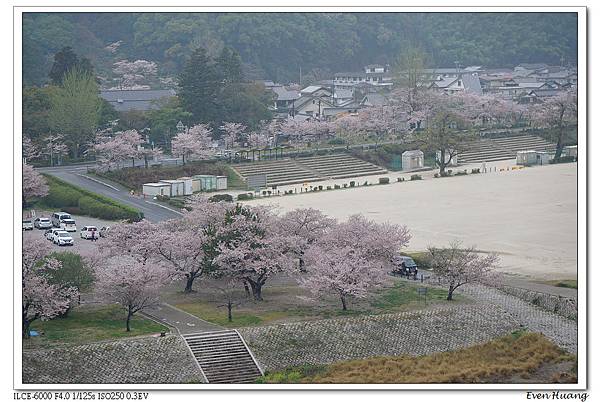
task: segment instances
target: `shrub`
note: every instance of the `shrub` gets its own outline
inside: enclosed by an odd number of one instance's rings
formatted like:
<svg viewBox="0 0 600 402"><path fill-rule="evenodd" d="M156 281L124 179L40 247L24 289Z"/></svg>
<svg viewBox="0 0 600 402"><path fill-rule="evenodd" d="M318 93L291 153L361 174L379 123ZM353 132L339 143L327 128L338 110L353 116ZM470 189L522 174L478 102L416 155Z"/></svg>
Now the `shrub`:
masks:
<svg viewBox="0 0 600 402"><path fill-rule="evenodd" d="M265 190L263 190L262 193L263 196L266 196L267 195L267 191Z"/></svg>
<svg viewBox="0 0 600 402"><path fill-rule="evenodd" d="M398 177L397 180L397 182L402 182L406 180L402 177Z"/></svg>
<svg viewBox="0 0 600 402"><path fill-rule="evenodd" d="M471 173L474 174L478 174L480 173L480 169L479 168L475 168L471 170Z"/></svg>
<svg viewBox="0 0 600 402"><path fill-rule="evenodd" d="M342 187L340 185L336 184L334 185L334 189L339 189Z"/></svg>
<svg viewBox="0 0 600 402"><path fill-rule="evenodd" d="M209 199L209 201L214 202L218 202L222 201L229 202L233 202L233 196L229 194L216 194L218 195L211 196Z"/></svg>
<svg viewBox="0 0 600 402"><path fill-rule="evenodd" d="M462 171L459 171L455 173L455 176L459 176L466 175L468 174L466 170Z"/></svg>
<svg viewBox="0 0 600 402"><path fill-rule="evenodd" d="M550 162L551 164L575 162L576 158L573 156L560 156L562 157L551 159Z"/></svg>
<svg viewBox="0 0 600 402"><path fill-rule="evenodd" d="M368 186L369 185L368 181L365 181L363 184L363 186Z"/></svg>
<svg viewBox="0 0 600 402"><path fill-rule="evenodd" d="M252 193L241 193L243 194L238 194L237 199L238 201L249 200L253 198L254 197Z"/></svg>
<svg viewBox="0 0 600 402"><path fill-rule="evenodd" d="M163 202L168 202L170 199L171 198L167 195L157 195L156 198L156 200Z"/></svg>
<svg viewBox="0 0 600 402"><path fill-rule="evenodd" d="M124 219L134 221L138 221L143 219L143 213L129 206L123 204L110 198L92 192L71 184L52 176L44 175L50 188L48 196L43 198L42 202L49 206L64 209L73 214L80 214L103 219L114 220Z"/></svg>
<svg viewBox="0 0 600 402"><path fill-rule="evenodd" d="M413 181L418 180L422 180L422 176L417 174L413 174L412 176L411 174L410 180Z"/></svg>
<svg viewBox="0 0 600 402"><path fill-rule="evenodd" d="M437 173L435 173L434 176L434 178L438 178L441 176Z"/></svg>
<svg viewBox="0 0 600 402"><path fill-rule="evenodd" d="M452 175L451 171L445 171L440 173L440 177L450 177Z"/></svg>
<svg viewBox="0 0 600 402"><path fill-rule="evenodd" d="M389 177L380 177L379 180L379 184L389 184L390 182L390 181Z"/></svg>
<svg viewBox="0 0 600 402"><path fill-rule="evenodd" d="M326 188L327 190L331 190L333 188L331 186L327 186Z"/></svg>
<svg viewBox="0 0 600 402"><path fill-rule="evenodd" d="M349 185L351 186L349 187L354 187L356 183L354 182L356 181L350 181Z"/></svg>
<svg viewBox="0 0 600 402"><path fill-rule="evenodd" d="M343 138L337 137L334 138L327 142L332 145L342 145L346 143L346 142Z"/></svg>
<svg viewBox="0 0 600 402"><path fill-rule="evenodd" d="M452 171L453 172L451 169L447 171L449 175L452 175Z"/></svg>
<svg viewBox="0 0 600 402"><path fill-rule="evenodd" d="M323 190L323 186L321 185L318 186L319 191Z"/></svg>
<svg viewBox="0 0 600 402"><path fill-rule="evenodd" d="M343 185L344 188L347 188L348 186L347 182L346 184L345 182Z"/></svg>

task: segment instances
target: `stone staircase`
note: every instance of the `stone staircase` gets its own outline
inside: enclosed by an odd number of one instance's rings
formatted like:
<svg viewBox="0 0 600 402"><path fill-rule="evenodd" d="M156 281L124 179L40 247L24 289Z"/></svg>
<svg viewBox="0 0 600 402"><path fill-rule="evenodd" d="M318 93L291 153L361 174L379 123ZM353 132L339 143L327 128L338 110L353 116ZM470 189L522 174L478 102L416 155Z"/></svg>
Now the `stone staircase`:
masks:
<svg viewBox="0 0 600 402"><path fill-rule="evenodd" d="M210 332L182 335L185 341L196 360L208 383L251 383L264 374L242 337L236 330L225 330L223 331Z"/></svg>
<svg viewBox="0 0 600 402"><path fill-rule="evenodd" d="M234 165L232 167L243 179L254 174L267 174L267 186L275 186L317 181L329 179L337 179L380 174L386 174L387 170L344 153L330 155L309 157L304 157L293 159L285 159L274 161L258 162Z"/></svg>
<svg viewBox="0 0 600 402"><path fill-rule="evenodd" d="M555 148L555 145L539 137L528 135L521 135L517 136L477 140L469 145L469 150L458 155L458 163L471 163L488 162L516 158L517 151L526 150L546 151L553 152Z"/></svg>

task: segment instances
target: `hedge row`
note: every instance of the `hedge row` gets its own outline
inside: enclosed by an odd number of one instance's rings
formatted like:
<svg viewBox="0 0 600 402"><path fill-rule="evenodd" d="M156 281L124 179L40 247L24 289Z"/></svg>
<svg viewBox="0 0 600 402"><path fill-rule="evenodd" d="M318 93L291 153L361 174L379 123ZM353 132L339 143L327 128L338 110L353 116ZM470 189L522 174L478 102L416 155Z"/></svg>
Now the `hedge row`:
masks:
<svg viewBox="0 0 600 402"><path fill-rule="evenodd" d="M81 188L49 175L44 175L49 187L49 194L40 201L45 205L51 207L59 208L69 213L85 215L102 219L111 220L119 220L123 219L135 221L140 221L143 217L143 213L131 207L106 197Z"/></svg>

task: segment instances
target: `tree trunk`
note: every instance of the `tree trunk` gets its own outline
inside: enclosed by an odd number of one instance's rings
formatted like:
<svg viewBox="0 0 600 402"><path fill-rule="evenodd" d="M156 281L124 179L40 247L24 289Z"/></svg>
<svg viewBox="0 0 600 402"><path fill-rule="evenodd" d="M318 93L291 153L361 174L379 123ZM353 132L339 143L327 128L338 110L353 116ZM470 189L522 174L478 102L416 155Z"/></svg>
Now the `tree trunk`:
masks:
<svg viewBox="0 0 600 402"><path fill-rule="evenodd" d="M342 304L342 309L343 311L347 311L347 309L346 300L344 295L340 295L340 297Z"/></svg>
<svg viewBox="0 0 600 402"><path fill-rule="evenodd" d="M23 317L22 330L22 335L24 339L28 339L30 338L29 329L31 322L24 318Z"/></svg>
<svg viewBox="0 0 600 402"><path fill-rule="evenodd" d="M194 280L195 280L195 276L190 274L186 274L186 285L184 291L184 293L189 293L193 292L193 288L192 288Z"/></svg>
<svg viewBox="0 0 600 402"><path fill-rule="evenodd" d="M446 164L445 158L446 159L445 149L441 149L440 152L440 160L438 161L439 167L439 173L441 177L445 172Z"/></svg>
<svg viewBox="0 0 600 402"><path fill-rule="evenodd" d="M254 299L254 300L258 301L262 301L263 300L262 295L262 284L258 282L252 281L249 280L248 282L250 285Z"/></svg>
<svg viewBox="0 0 600 402"><path fill-rule="evenodd" d="M232 305L231 301L228 301L227 308L228 306L228 322L232 322Z"/></svg>
<svg viewBox="0 0 600 402"><path fill-rule="evenodd" d="M128 311L126 322L126 331L129 332L131 331L130 324L131 319L133 315L131 308L129 308Z"/></svg>
<svg viewBox="0 0 600 402"><path fill-rule="evenodd" d="M132 158L132 168L136 167L135 166L135 158Z"/></svg>
<svg viewBox="0 0 600 402"><path fill-rule="evenodd" d="M451 284L448 291L447 300L448 301L452 301L453 299L452 300L453 293L456 288L452 285Z"/></svg>
<svg viewBox="0 0 600 402"><path fill-rule="evenodd" d="M185 154L183 154L182 157L182 162L184 166L185 164Z"/></svg>
<svg viewBox="0 0 600 402"><path fill-rule="evenodd" d="M554 159L556 160L561 157L564 146L564 131L562 126L558 128L558 136L555 154Z"/></svg>
<svg viewBox="0 0 600 402"><path fill-rule="evenodd" d="M245 291L247 296L250 296L250 292L247 281L244 281L243 283Z"/></svg>
<svg viewBox="0 0 600 402"><path fill-rule="evenodd" d="M148 161L148 156L145 154L144 153L144 159L145 167L147 170L149 166Z"/></svg>

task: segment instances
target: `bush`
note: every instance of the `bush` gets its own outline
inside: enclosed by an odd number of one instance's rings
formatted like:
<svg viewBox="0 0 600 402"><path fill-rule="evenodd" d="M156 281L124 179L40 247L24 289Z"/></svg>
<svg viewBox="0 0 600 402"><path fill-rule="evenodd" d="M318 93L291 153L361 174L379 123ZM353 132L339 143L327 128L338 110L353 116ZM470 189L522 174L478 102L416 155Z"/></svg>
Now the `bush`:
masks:
<svg viewBox="0 0 600 402"><path fill-rule="evenodd" d="M336 137L327 142L329 143L327 144L336 145L342 145L346 143L347 142L343 139L344 138Z"/></svg>
<svg viewBox="0 0 600 402"><path fill-rule="evenodd" d="M49 186L49 194L40 201L48 206L63 209L74 214L80 214L107 220L125 220L138 221L143 219L143 213L131 207L109 198L78 187L52 176L44 175Z"/></svg>
<svg viewBox="0 0 600 402"><path fill-rule="evenodd" d="M321 185L318 186L319 191L322 191L323 190L323 186Z"/></svg>
<svg viewBox="0 0 600 402"><path fill-rule="evenodd" d="M397 180L397 182L401 182L405 181L405 178L401 177L398 177Z"/></svg>
<svg viewBox="0 0 600 402"><path fill-rule="evenodd" d="M439 178L440 177L439 173L435 173L434 176L434 178Z"/></svg>
<svg viewBox="0 0 600 402"><path fill-rule="evenodd" d="M253 199L253 197L254 197L252 193L242 193L237 196L237 200L240 201Z"/></svg>
<svg viewBox="0 0 600 402"><path fill-rule="evenodd" d="M343 185L344 188L347 188L348 186L347 182L346 184L345 182Z"/></svg>
<svg viewBox="0 0 600 402"><path fill-rule="evenodd" d="M351 186L349 187L354 187L356 183L354 182L356 181L350 181L349 185Z"/></svg>
<svg viewBox="0 0 600 402"><path fill-rule="evenodd" d="M471 174L478 174L480 173L480 169L478 168L473 169L471 170Z"/></svg>
<svg viewBox="0 0 600 402"><path fill-rule="evenodd" d="M214 202L218 202L222 201L229 202L233 202L233 196L229 194L218 194L209 198L209 201Z"/></svg>
<svg viewBox="0 0 600 402"><path fill-rule="evenodd" d="M459 171L455 173L455 176L459 176L466 175L468 174L466 170L462 171Z"/></svg>
<svg viewBox="0 0 600 402"><path fill-rule="evenodd" d="M163 202L168 202L170 199L171 198L167 195L157 195L156 198L156 200Z"/></svg>
<svg viewBox="0 0 600 402"><path fill-rule="evenodd" d="M368 181L365 181L363 184L363 186L368 186L369 185Z"/></svg>
<svg viewBox="0 0 600 402"><path fill-rule="evenodd" d="M339 189L342 187L340 185L336 184L334 185L334 189Z"/></svg>
<svg viewBox="0 0 600 402"><path fill-rule="evenodd" d="M440 172L440 177L448 177L452 176L452 175L451 171L445 171L441 173Z"/></svg>
<svg viewBox="0 0 600 402"><path fill-rule="evenodd" d="M390 181L389 177L380 177L379 180L379 184L389 184L390 182Z"/></svg>
<svg viewBox="0 0 600 402"><path fill-rule="evenodd" d="M410 180L413 181L418 180L422 180L422 176L417 174L413 174L412 176L411 174Z"/></svg>

